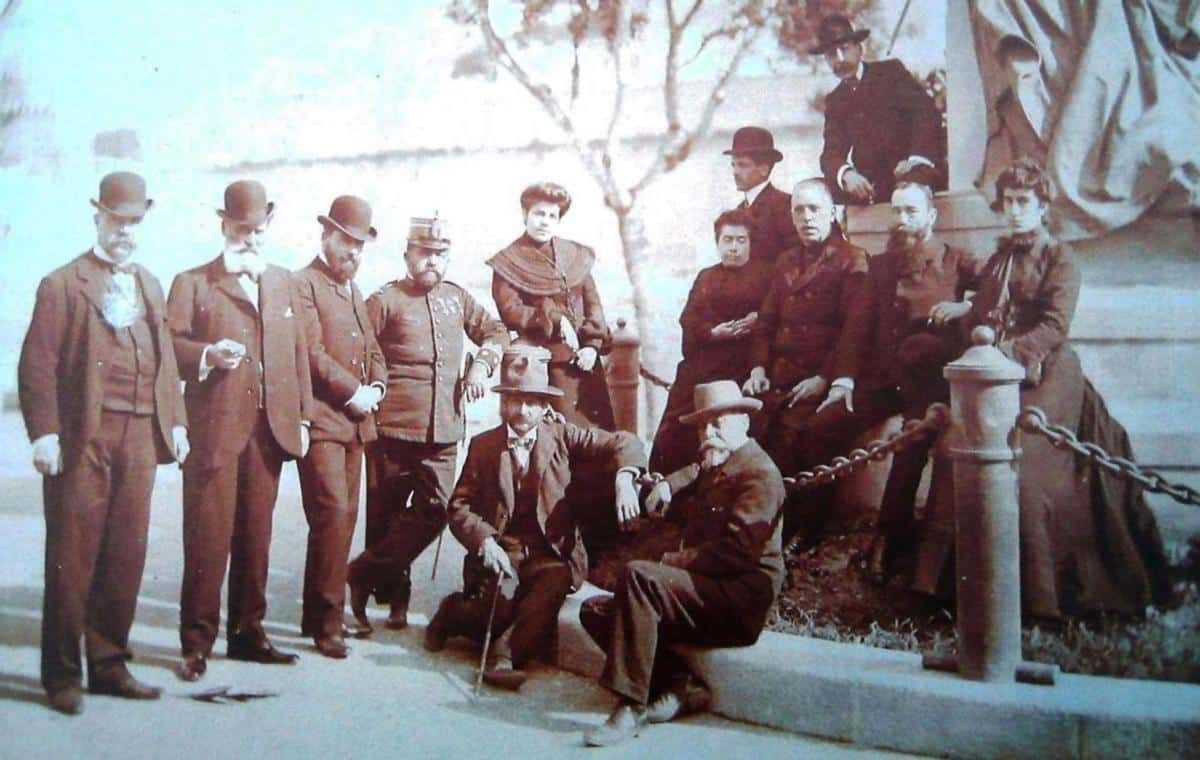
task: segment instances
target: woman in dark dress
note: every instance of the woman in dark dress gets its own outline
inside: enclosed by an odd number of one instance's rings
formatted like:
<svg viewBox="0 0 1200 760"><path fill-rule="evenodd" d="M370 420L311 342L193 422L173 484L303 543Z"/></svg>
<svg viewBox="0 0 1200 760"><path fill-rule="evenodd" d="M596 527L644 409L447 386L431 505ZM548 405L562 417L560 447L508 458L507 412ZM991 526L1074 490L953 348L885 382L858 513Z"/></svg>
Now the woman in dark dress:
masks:
<svg viewBox="0 0 1200 760"><path fill-rule="evenodd" d="M1149 605L1169 601L1168 563L1157 526L1139 485L1119 479L1069 450L1057 449L1042 435L1020 434L1019 482L1022 601L1025 612L1037 617L1056 618L1107 611L1138 615ZM1004 170L997 178L995 208L1003 213L1013 234L1003 238L981 274L980 287L964 326L988 325L996 331L998 348L1027 371L1021 390L1021 405L1042 408L1051 422L1074 431L1080 440L1093 442L1114 456L1134 459L1125 428L1110 416L1100 395L1083 374L1079 360L1067 341L1080 287L1080 275L1069 249L1049 236L1043 220L1051 199L1050 182L1038 163L1022 158Z"/></svg>
<svg viewBox="0 0 1200 760"><path fill-rule="evenodd" d="M544 347L551 352L550 383L565 393L554 407L575 424L613 430L615 426L604 370L598 355L608 347L609 332L591 270L596 256L589 246L554 236L560 221L572 204L568 190L548 181L527 186L520 197L525 233L486 262L494 270L492 291L502 322L519 336L517 341Z"/></svg>
<svg viewBox="0 0 1200 760"><path fill-rule="evenodd" d="M720 258L719 263L701 270L696 277L679 320L682 330L682 359L677 368L664 413L656 434L650 460L650 469L665 474L696 461L698 443L694 426L680 425L678 417L692 411L694 386L723 378L743 381L751 369L749 351L759 308L771 276L771 262L750 258L752 220L747 210L732 210L721 213L714 222L714 234Z"/></svg>

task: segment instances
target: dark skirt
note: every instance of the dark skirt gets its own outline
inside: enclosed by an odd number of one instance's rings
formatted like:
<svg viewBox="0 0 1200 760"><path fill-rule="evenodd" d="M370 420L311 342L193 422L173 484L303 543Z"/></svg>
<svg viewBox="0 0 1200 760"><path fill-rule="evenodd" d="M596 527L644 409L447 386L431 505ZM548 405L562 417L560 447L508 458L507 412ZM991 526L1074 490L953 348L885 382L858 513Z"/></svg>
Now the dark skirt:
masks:
<svg viewBox="0 0 1200 760"><path fill-rule="evenodd" d="M1134 615L1142 614L1148 605L1165 603L1170 598L1169 564L1157 525L1138 484L1120 479L1068 449L1057 449L1042 435L1020 433L1019 481L1022 608L1029 614L1049 618L1111 612ZM1035 406L1045 412L1050 423L1072 429L1080 440L1096 444L1115 457L1134 459L1127 431L1109 413L1103 399L1083 374L1077 355L1069 346L1062 346L1044 361L1041 384L1021 391L1020 406ZM952 496L952 489L933 489L944 498Z"/></svg>

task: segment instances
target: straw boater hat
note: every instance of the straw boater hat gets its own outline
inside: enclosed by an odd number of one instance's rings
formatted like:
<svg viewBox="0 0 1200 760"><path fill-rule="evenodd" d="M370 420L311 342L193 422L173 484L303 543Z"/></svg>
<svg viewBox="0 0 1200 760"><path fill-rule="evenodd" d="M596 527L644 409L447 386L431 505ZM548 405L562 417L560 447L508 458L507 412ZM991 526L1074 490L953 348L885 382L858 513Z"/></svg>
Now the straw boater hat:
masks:
<svg viewBox="0 0 1200 760"><path fill-rule="evenodd" d="M766 158L776 163L783 159L783 155L775 148L772 133L767 129L756 126L744 126L734 132L732 148L723 152L724 155L737 156L745 155L757 158Z"/></svg>
<svg viewBox="0 0 1200 760"><path fill-rule="evenodd" d="M855 30L848 18L840 14L831 14L822 20L818 29L818 45L810 49L810 53L820 56L835 46L845 42L861 42L869 36L869 30Z"/></svg>
<svg viewBox="0 0 1200 760"><path fill-rule="evenodd" d="M343 195L334 199L327 215L318 215L317 220L326 227L334 228L360 242L373 241L377 238L377 231L371 224L372 211L370 205L363 199L349 195Z"/></svg>
<svg viewBox="0 0 1200 760"><path fill-rule="evenodd" d="M239 180L228 185L224 193L224 208L217 210L218 215L228 221L257 227L265 223L273 212L274 203L266 201L266 191L262 184L253 180Z"/></svg>
<svg viewBox="0 0 1200 760"><path fill-rule="evenodd" d="M91 204L96 208L117 217L125 219L141 219L153 204L153 200L146 197L146 188L144 179L136 173L128 172L113 172L102 178L99 187L98 199L89 200Z"/></svg>
<svg viewBox="0 0 1200 760"><path fill-rule="evenodd" d="M537 346L527 345L516 345L506 349L502 357L500 382L493 390L497 393L525 394L552 397L563 397L563 391L549 384L548 375L548 368L551 355L547 349Z"/></svg>
<svg viewBox="0 0 1200 760"><path fill-rule="evenodd" d="M747 413L760 410L763 404L760 400L744 395L736 382L729 380L720 380L712 382L700 384L695 387L693 396L695 409L692 413L680 416L679 421L684 424L700 423L714 416L726 413Z"/></svg>
<svg viewBox="0 0 1200 760"><path fill-rule="evenodd" d="M432 250L448 250L451 246L451 241L446 235L446 222L435 212L434 216L429 218L419 217L411 217L407 240L408 244Z"/></svg>

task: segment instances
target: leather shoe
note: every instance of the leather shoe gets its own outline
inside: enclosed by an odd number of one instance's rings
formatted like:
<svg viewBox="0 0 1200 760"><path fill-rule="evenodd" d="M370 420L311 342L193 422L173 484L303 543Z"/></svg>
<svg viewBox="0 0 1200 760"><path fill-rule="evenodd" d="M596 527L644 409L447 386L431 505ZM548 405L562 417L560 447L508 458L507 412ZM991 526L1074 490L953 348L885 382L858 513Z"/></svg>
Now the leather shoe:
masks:
<svg viewBox="0 0 1200 760"><path fill-rule="evenodd" d="M706 711L711 703L711 693L705 685L693 677L689 676L678 684L662 693L648 704L646 714L649 723L664 723L686 715Z"/></svg>
<svg viewBox="0 0 1200 760"><path fill-rule="evenodd" d="M483 673L483 681L489 685L494 687L512 691L517 691L527 679L527 675L524 670L515 668L511 659L503 657L498 658L493 668Z"/></svg>
<svg viewBox="0 0 1200 760"><path fill-rule="evenodd" d="M126 699L145 700L154 700L159 699L162 693L162 689L139 681L130 674L126 673L117 678L113 679L90 680L89 685L89 691L94 694L113 696Z"/></svg>
<svg viewBox="0 0 1200 760"><path fill-rule="evenodd" d="M227 648L227 658L234 660L252 662L260 664L285 665L291 665L298 661L299 657L297 654L283 652L275 648L271 642L265 638L258 642L239 639L229 640Z"/></svg>
<svg viewBox="0 0 1200 760"><path fill-rule="evenodd" d="M207 659L205 655L193 652L185 654L179 667L177 674L183 681L194 682L199 680L205 675L207 664Z"/></svg>
<svg viewBox="0 0 1200 760"><path fill-rule="evenodd" d="M389 615L385 623L385 627L391 630L404 630L407 626L407 604L394 601L391 603Z"/></svg>
<svg viewBox="0 0 1200 760"><path fill-rule="evenodd" d="M424 644L427 651L436 652L443 649L450 634L448 617L450 613L451 597L446 597L441 603L426 628Z"/></svg>
<svg viewBox="0 0 1200 760"><path fill-rule="evenodd" d="M80 715L83 711L83 695L81 687L71 685L47 693L49 707L57 711L69 715Z"/></svg>
<svg viewBox="0 0 1200 760"><path fill-rule="evenodd" d="M619 744L637 736L647 722L646 709L640 705L627 701L622 701L617 705L604 723L584 734L584 743L588 746L601 747L612 746Z"/></svg>
<svg viewBox="0 0 1200 760"><path fill-rule="evenodd" d="M342 634L343 638L367 639L373 634L373 628L368 624L364 626L361 621L355 620L351 623L342 625Z"/></svg>
<svg viewBox="0 0 1200 760"><path fill-rule="evenodd" d="M332 635L321 635L314 638L316 648L320 654L326 657L336 659L345 659L348 655L349 649L341 635L334 634Z"/></svg>

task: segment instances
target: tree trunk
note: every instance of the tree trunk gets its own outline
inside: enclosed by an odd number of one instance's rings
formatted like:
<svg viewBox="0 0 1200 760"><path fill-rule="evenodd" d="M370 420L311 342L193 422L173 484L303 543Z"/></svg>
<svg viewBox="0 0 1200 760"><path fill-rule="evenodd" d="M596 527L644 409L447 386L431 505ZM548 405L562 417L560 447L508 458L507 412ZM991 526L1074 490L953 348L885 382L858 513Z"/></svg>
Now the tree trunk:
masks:
<svg viewBox="0 0 1200 760"><path fill-rule="evenodd" d="M617 219L625 266L632 286L637 331L641 346L641 365L661 377L670 377L672 372L664 366L663 353L658 349L657 336L653 333L652 308L647 287L647 276L649 265L644 225L635 208L614 211ZM645 440L652 440L665 405L666 391L643 379L641 386L641 413L639 423L639 433Z"/></svg>

